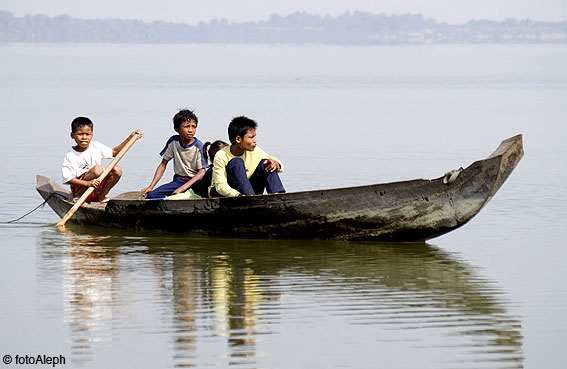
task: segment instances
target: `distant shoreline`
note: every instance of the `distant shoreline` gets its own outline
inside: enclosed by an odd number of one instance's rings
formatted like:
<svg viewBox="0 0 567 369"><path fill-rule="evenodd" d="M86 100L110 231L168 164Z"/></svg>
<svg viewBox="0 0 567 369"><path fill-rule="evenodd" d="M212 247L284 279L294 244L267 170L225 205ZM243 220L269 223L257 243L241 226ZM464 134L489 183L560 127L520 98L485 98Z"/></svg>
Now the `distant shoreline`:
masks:
<svg viewBox="0 0 567 369"><path fill-rule="evenodd" d="M0 10L0 43L115 43L160 44L220 43L225 44L277 44L306 45L311 44L334 45L406 45L453 44L567 44L567 21L555 22L536 21L529 19L519 20L512 18L503 21L473 20L463 24L439 23L432 19L426 19L420 14L391 15L360 12L347 12L335 17L296 12L286 16L272 14L266 21L231 23L224 19L193 25L160 21L148 22L137 20L103 19L79 19L64 15L53 16L31 15L16 17L10 12Z"/></svg>

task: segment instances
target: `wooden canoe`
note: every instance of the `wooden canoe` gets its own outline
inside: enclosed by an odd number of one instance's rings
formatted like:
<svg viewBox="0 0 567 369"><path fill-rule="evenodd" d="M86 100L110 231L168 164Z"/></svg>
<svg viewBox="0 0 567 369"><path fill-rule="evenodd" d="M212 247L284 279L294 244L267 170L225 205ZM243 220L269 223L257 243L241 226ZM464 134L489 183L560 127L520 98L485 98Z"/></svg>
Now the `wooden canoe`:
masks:
<svg viewBox="0 0 567 369"><path fill-rule="evenodd" d="M68 222L82 225L121 228L155 229L176 232L240 237L369 240L410 241L431 239L462 226L475 216L494 195L511 173L523 156L522 136L518 135L503 141L497 149L487 158L473 163L453 177L454 181L445 184L447 176L434 179L420 179L353 187L230 198L219 198L180 200L144 200L139 192L130 192L122 194L105 203L94 203L82 205ZM55 212L62 218L73 205L71 194L51 179L37 175L37 190Z"/></svg>

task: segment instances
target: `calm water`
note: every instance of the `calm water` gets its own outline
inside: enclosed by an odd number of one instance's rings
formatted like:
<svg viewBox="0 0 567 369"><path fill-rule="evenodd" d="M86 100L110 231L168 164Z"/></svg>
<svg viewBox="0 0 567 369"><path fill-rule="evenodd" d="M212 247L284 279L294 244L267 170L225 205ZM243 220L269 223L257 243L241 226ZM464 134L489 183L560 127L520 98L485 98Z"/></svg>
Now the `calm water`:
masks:
<svg viewBox="0 0 567 369"><path fill-rule="evenodd" d="M198 137L202 140L226 139L226 126L233 116L245 114L259 121L259 145L285 162L284 183L289 191L344 186L416 178L432 178L489 155L503 139L523 132L526 155L504 186L478 216L461 229L425 243L401 244L317 241L223 239L69 226L64 233L52 226L58 219L47 206L15 224L0 223L0 328L0 355L64 355L67 367L92 368L108 367L133 368L179 367L292 368L563 368L567 327L564 316L567 306L567 201L566 186L567 46L308 47L266 46L0 45L0 148L2 169L0 222L16 219L42 202L35 190L35 174L44 174L60 181L60 163L70 145L69 122L79 114L93 118L96 139L114 146L138 127L146 133L120 163L126 174L110 195L146 187L160 159L158 154L172 130L170 121L179 107L195 108L199 119Z"/></svg>

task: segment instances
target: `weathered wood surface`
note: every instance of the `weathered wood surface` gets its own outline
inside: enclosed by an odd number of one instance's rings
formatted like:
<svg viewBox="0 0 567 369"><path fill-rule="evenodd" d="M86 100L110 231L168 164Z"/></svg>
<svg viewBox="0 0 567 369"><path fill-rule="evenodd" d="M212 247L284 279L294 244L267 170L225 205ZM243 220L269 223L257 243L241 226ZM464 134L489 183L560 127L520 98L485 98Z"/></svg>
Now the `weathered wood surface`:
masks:
<svg viewBox="0 0 567 369"><path fill-rule="evenodd" d="M497 191L523 157L522 136L518 135L503 141L493 154L486 159L477 161L462 171L454 182L448 185L443 183L443 177L430 180L422 179L344 188L230 198L220 198L189 200L144 200L139 192L124 193L104 204L93 203L82 206L70 221L76 224L123 228L127 227L241 237L261 237L347 239L405 241L430 239L460 227L476 215ZM63 216L73 205L71 195L64 189L46 177L38 176L37 190L45 200L54 192L47 202L59 216Z"/></svg>

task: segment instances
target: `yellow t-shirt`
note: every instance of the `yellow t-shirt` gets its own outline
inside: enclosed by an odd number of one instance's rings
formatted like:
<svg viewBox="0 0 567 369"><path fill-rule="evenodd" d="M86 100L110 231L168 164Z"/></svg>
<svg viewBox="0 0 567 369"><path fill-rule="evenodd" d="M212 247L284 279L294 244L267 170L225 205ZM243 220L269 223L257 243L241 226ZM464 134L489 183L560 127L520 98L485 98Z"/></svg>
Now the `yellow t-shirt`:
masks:
<svg viewBox="0 0 567 369"><path fill-rule="evenodd" d="M236 156L231 153L229 145L216 152L214 159L212 179L211 185L208 190L210 194L210 189L215 188L220 195L227 197L235 197L239 192L235 189L229 186L226 171L226 167L230 160L234 158L241 158L244 162L247 174L247 178L251 177L260 162L265 159L273 159L279 162L281 168L277 172L283 172L283 165L280 160L266 153L260 148L258 146L252 151L245 151L242 156Z"/></svg>

